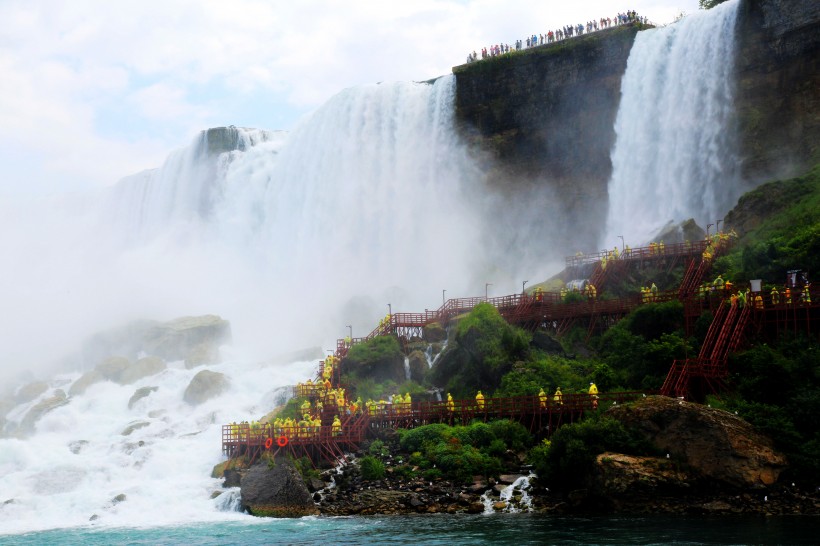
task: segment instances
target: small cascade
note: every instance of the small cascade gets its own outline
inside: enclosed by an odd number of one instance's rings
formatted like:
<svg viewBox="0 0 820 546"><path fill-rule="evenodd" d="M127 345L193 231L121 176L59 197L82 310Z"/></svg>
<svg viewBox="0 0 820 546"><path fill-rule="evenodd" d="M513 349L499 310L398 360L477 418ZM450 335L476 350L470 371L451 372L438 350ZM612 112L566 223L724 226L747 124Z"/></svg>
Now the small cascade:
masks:
<svg viewBox="0 0 820 546"><path fill-rule="evenodd" d="M410 361L408 356L404 356L404 363L405 379L409 381L411 378Z"/></svg>
<svg viewBox="0 0 820 546"><path fill-rule="evenodd" d="M447 340L445 340L442 345L440 351L433 357L433 347L431 343L425 352L425 355L428 363L428 367L431 368L435 365L440 356L445 352L447 345Z"/></svg>
<svg viewBox="0 0 820 546"><path fill-rule="evenodd" d="M522 512L528 512L532 510L532 498L528 492L531 487L530 480L536 476L533 472L528 475L518 477L513 483L509 485L500 492L498 498L493 497L493 489L487 490L481 497L481 501L484 506L484 513L487 514L498 512L517 513ZM496 509L496 503L504 503L503 509Z"/></svg>
<svg viewBox="0 0 820 546"><path fill-rule="evenodd" d="M228 489L217 497L213 499L215 509L221 512L241 512L241 491L239 487L234 487Z"/></svg>

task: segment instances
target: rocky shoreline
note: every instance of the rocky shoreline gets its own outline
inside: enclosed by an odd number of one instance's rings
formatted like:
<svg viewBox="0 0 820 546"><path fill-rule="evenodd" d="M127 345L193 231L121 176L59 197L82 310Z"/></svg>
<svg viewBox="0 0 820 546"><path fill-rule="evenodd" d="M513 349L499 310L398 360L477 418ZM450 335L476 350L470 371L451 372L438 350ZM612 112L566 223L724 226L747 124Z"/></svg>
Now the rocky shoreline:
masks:
<svg viewBox="0 0 820 546"><path fill-rule="evenodd" d="M551 514L650 514L717 515L748 514L773 515L820 515L820 490L797 486L779 475L788 467L786 459L772 448L771 441L735 415L725 411L662 397L648 397L627 406L610 408L607 413L640 432L651 443L656 455L630 455L612 452L599 453L589 468L560 487L549 488L525 463L527 454L508 450L503 456L503 472L493 476L474 476L465 483L445 477L423 477L420 468L405 464L409 454L400 451L395 432L385 432L377 450L367 449L348 455L343 463L321 472L303 467L301 472L289 457L266 458L245 469L240 461L222 463L214 471L214 477L225 477L224 487L241 487L242 509L257 516L289 517L320 514L330 516L457 513L529 512ZM384 468L377 479L362 471L363 461L372 457L375 450Z"/></svg>
<svg viewBox="0 0 820 546"><path fill-rule="evenodd" d="M313 500L320 514L330 516L411 514L509 512L524 512L565 515L602 514L733 515L741 514L778 515L820 515L820 493L806 492L790 486L782 486L749 490L693 491L687 494L664 495L655 493L625 496L600 496L588 489L577 489L564 494L551 492L547 488L537 485L537 479L518 474L501 475L498 480L478 478L473 484L463 485L445 481L427 482L422 479L405 480L388 478L369 482L353 476L342 486L334 485L317 489L317 482L324 484L321 480L312 480ZM334 470L324 476L329 477L338 471Z"/></svg>

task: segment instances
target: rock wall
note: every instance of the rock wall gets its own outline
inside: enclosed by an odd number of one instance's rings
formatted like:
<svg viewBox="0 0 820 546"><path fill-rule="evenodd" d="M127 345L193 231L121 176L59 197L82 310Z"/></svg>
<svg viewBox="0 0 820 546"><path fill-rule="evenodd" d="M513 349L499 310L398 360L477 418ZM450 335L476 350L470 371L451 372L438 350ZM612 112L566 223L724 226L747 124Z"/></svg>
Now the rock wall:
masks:
<svg viewBox="0 0 820 546"><path fill-rule="evenodd" d="M741 140L741 151L744 159L743 172L745 178L756 184L777 177L791 177L800 174L820 161L820 3L815 0L747 0L741 3L738 25L737 88L737 109Z"/></svg>
<svg viewBox="0 0 820 546"><path fill-rule="evenodd" d="M566 256L581 248L593 248L604 228L608 201L607 187L612 168L609 154L615 140L614 123L620 100L621 81L638 26L629 25L454 68L456 80L456 112L459 128L483 160L490 190L507 197L492 215L500 225L506 222L521 229L521 211L517 208L505 216L511 202L529 200L532 208L554 201L558 205L550 208L541 231L529 229L528 236L547 236ZM820 3L815 0L742 0L737 29L737 125L743 176L749 188L772 178L796 176L820 160L820 23Z"/></svg>
<svg viewBox="0 0 820 546"><path fill-rule="evenodd" d="M490 187L512 196L534 187L547 186L554 192L548 197L560 200L558 226L572 227L573 239L567 242L566 250L570 252L596 244L607 210L607 185L611 172L610 150L615 140L614 123L620 98L620 86L634 38L640 28L636 25L627 25L453 68L456 79L456 113L460 128L467 138L485 157Z"/></svg>

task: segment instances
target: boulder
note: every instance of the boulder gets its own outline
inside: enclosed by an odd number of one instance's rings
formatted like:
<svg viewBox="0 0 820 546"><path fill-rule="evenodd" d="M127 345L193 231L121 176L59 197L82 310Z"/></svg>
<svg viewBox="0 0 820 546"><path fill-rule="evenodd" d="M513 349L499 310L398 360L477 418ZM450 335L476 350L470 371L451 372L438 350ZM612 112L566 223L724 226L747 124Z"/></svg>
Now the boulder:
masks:
<svg viewBox="0 0 820 546"><path fill-rule="evenodd" d="M95 368L95 369L103 379L112 381L120 384L123 375L130 365L129 359L121 356L113 356L107 358Z"/></svg>
<svg viewBox="0 0 820 546"><path fill-rule="evenodd" d="M135 392L129 400L128 405L128 409L132 409L135 404L141 399L148 396L153 392L157 392L158 387L155 386L151 387L142 387L136 390Z"/></svg>
<svg viewBox="0 0 820 546"><path fill-rule="evenodd" d="M442 327L440 323L431 323L424 327L423 334L423 339L430 343L435 343L442 342L447 339L447 331Z"/></svg>
<svg viewBox="0 0 820 546"><path fill-rule="evenodd" d="M185 391L183 398L186 403L193 405L198 405L212 398L217 396L229 388L230 382L228 378L223 374L207 370L203 370L196 374L191 381Z"/></svg>
<svg viewBox="0 0 820 546"><path fill-rule="evenodd" d="M57 389L52 396L41 401L31 408L22 419L18 430L21 435L25 436L34 432L35 424L46 414L51 411L68 403L69 401L65 392L61 389Z"/></svg>
<svg viewBox="0 0 820 546"><path fill-rule="evenodd" d="M423 383L426 374L429 368L426 356L423 352L417 350L410 353L409 358L410 375L412 380L418 383Z"/></svg>
<svg viewBox="0 0 820 546"><path fill-rule="evenodd" d="M149 354L159 356L168 361L183 360L191 353L194 348L203 345L215 347L231 341L231 330L229 322L216 315L205 315L196 317L183 317L164 323L155 325L146 332L143 342L145 351Z"/></svg>
<svg viewBox="0 0 820 546"><path fill-rule="evenodd" d="M607 410L607 415L616 418L629 428L638 431L657 448L686 463L695 477L716 481L736 487L750 487L773 484L787 464L785 457L774 450L771 439L759 433L747 422L735 415L725 411L662 396L651 396L628 405L614 406Z"/></svg>
<svg viewBox="0 0 820 546"><path fill-rule="evenodd" d="M135 431L150 425L150 422L146 421L136 421L129 424L121 433L124 437L129 435Z"/></svg>
<svg viewBox="0 0 820 546"><path fill-rule="evenodd" d="M187 369L194 368L203 365L217 364L221 361L220 357L219 346L212 343L201 343L190 350L186 356L184 362Z"/></svg>
<svg viewBox="0 0 820 546"><path fill-rule="evenodd" d="M670 459L654 457L635 456L606 452L597 456L592 476L592 490L599 495L605 497L618 498L634 495L674 494L686 491L689 487L690 476L678 469L678 465Z"/></svg>
<svg viewBox="0 0 820 546"><path fill-rule="evenodd" d="M22 404L33 400L47 391L49 387L49 383L42 381L36 381L23 386L15 393L14 400L17 404Z"/></svg>
<svg viewBox="0 0 820 546"><path fill-rule="evenodd" d="M548 354L564 355L564 351L562 346L559 341L545 332L538 330L533 333L531 345L536 348L541 350Z"/></svg>
<svg viewBox="0 0 820 546"><path fill-rule="evenodd" d="M88 387L104 379L100 373L96 370L92 370L85 373L72 384L68 391L69 396L76 396L84 394Z"/></svg>
<svg viewBox="0 0 820 546"><path fill-rule="evenodd" d="M282 457L277 459L271 469L266 463L255 464L241 479L241 490L242 508L252 515L267 517L300 517L319 513L304 482L298 471L289 459Z"/></svg>
<svg viewBox="0 0 820 546"><path fill-rule="evenodd" d="M166 369L166 363L159 357L152 356L141 358L129 366L120 373L118 382L125 385L133 383L140 379L154 375Z"/></svg>

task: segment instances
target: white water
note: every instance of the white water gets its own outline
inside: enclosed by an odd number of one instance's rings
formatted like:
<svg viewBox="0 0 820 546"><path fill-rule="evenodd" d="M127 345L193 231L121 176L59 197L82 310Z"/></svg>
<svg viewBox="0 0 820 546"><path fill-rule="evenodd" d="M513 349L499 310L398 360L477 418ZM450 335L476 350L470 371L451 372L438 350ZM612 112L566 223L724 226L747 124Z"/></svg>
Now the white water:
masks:
<svg viewBox="0 0 820 546"><path fill-rule="evenodd" d="M177 316L216 313L231 321L234 340L225 363L211 368L231 377L231 391L194 409L182 401L183 392L196 371L177 366L127 387L101 382L43 417L26 439L0 438L0 534L79 526L139 526L236 518L234 494L210 500L220 481L209 478L212 467L222 460L220 424L258 418L273 408L277 387L303 380L315 372L316 361L261 367L257 363L308 345L332 348L350 323L358 336L372 329L387 310L414 311L428 307L445 287L453 296L468 295L471 277L488 257L479 254L480 222L464 188L483 181L456 137L452 126L454 79L446 76L433 84L401 83L364 86L340 93L288 135L237 129L238 150L210 155L205 136L171 155L161 168L131 176L98 196L78 195L4 211L0 251L18 258L5 269L2 360L30 379L48 379L53 387L36 401L2 410L12 431L34 403L67 388L85 370L99 364L77 357L50 368L43 364L51 357L77 352L83 336L135 319L169 319ZM127 401L140 386L160 387L129 411ZM121 431L138 420L150 423L125 437ZM22 382L3 381L2 392Z"/></svg>
<svg viewBox="0 0 820 546"><path fill-rule="evenodd" d="M72 397L69 403L46 414L37 424L35 435L25 439L0 438L0 534L89 525L105 527L144 527L184 522L224 520L245 517L235 511L237 507L236 490L231 490L212 500L211 493L219 489L221 480L210 478L212 467L221 460L221 423L255 419L269 411L276 386L301 380L317 368L318 362L296 362L286 366L268 367L235 360L230 355L224 364L210 368L230 376L232 384L230 391L197 407L188 406L181 398L191 378L201 369L186 370L179 364L127 387L106 382L93 385L84 394ZM138 387L158 385L158 389L128 409L128 401ZM20 416L37 401L52 394L52 388L36 400L12 411L8 417ZM126 435L122 432L135 421L146 421L149 425ZM58 377L64 390L79 374ZM114 497L125 494L125 500L115 502Z"/></svg>
<svg viewBox="0 0 820 546"><path fill-rule="evenodd" d="M630 54L621 89L621 101L615 124L616 142L611 154L613 173L609 185L610 206L607 229L607 244L621 234L633 245L649 241L654 233L670 221L681 221L692 217L703 227L722 218L738 197L737 169L738 161L732 146L734 39L738 0L731 0L711 10L701 10L669 26L639 33Z"/></svg>
<svg viewBox="0 0 820 546"><path fill-rule="evenodd" d="M413 312L429 307L443 288L455 297L473 294L491 258L482 252L480 212L471 199L484 179L455 134L452 121L455 79L448 75L431 84L397 83L368 85L341 92L288 134L236 129L237 151L209 155L207 138L200 136L188 147L171 154L163 167L128 177L99 196L77 195L6 211L0 233L0 252L16 258L6 269L0 293L5 309L0 325L9 340L0 347L0 356L30 369L42 369L43 362L74 350L85 335L135 319L167 320L182 315L216 313L231 321L236 345L262 359L311 345L333 348L350 323L358 336L369 332L388 309Z"/></svg>

